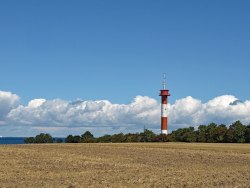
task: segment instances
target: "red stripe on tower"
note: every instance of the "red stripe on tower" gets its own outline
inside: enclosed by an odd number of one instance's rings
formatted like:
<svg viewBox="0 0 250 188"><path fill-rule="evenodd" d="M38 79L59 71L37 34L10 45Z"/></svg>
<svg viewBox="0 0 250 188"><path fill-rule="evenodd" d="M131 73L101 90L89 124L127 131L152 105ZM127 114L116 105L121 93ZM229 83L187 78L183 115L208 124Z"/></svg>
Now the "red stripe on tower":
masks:
<svg viewBox="0 0 250 188"><path fill-rule="evenodd" d="M161 132L162 134L166 134L167 136L168 132L168 119L167 114L168 116L167 112L168 96L170 96L169 90L166 89L166 77L164 73L163 88L164 89L160 90L160 95L158 96L161 96Z"/></svg>

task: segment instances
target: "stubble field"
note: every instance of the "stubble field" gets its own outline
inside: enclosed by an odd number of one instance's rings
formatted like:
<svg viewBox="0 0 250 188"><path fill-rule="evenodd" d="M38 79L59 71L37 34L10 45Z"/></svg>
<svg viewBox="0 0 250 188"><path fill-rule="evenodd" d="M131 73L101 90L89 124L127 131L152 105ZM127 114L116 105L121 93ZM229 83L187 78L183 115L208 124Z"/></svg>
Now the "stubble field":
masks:
<svg viewBox="0 0 250 188"><path fill-rule="evenodd" d="M0 187L101 187L202 187L250 187L250 144L196 144L174 143L117 144L111 143L109 144L61 144L39 145L0 145Z"/></svg>

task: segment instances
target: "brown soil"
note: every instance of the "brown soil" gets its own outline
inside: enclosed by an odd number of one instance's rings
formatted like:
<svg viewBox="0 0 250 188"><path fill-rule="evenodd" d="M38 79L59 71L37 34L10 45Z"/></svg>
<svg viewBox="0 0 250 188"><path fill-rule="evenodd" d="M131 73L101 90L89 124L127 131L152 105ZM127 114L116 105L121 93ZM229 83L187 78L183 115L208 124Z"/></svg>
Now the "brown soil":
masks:
<svg viewBox="0 0 250 188"><path fill-rule="evenodd" d="M61 144L39 145L0 145L0 187L100 187L203 187L250 187L250 144L197 144L169 143L117 144L112 143L108 144Z"/></svg>

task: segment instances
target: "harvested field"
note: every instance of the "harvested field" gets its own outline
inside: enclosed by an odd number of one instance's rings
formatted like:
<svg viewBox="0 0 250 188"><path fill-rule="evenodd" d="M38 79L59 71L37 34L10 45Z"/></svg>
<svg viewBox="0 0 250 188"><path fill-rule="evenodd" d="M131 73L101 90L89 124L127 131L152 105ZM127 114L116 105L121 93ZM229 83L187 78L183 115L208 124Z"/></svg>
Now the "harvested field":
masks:
<svg viewBox="0 0 250 188"><path fill-rule="evenodd" d="M101 187L204 187L250 187L250 144L201 144L169 143L117 144L112 143L108 144L61 144L39 145L0 145L0 187Z"/></svg>

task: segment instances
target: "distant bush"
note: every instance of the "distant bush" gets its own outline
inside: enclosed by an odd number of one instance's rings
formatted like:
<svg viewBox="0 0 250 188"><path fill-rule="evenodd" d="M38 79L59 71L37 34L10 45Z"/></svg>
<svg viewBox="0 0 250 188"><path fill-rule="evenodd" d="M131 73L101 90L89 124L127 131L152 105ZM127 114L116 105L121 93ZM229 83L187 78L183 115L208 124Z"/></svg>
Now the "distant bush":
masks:
<svg viewBox="0 0 250 188"><path fill-rule="evenodd" d="M65 140L65 143L80 143L81 137L77 135L76 136L70 135L68 135Z"/></svg>
<svg viewBox="0 0 250 188"><path fill-rule="evenodd" d="M53 139L51 135L50 134L46 134L42 133L40 134L35 137L35 143L53 143Z"/></svg>
<svg viewBox="0 0 250 188"><path fill-rule="evenodd" d="M34 137L29 137L24 139L24 143L28 144L35 143L35 141Z"/></svg>
<svg viewBox="0 0 250 188"><path fill-rule="evenodd" d="M24 138L24 142L27 144L36 143L53 143L53 139L51 135L49 134L42 133L34 137L29 137L25 139Z"/></svg>
<svg viewBox="0 0 250 188"><path fill-rule="evenodd" d="M96 141L97 142L110 143L111 141L111 137L113 136L109 135L104 135L104 136L97 138Z"/></svg>
<svg viewBox="0 0 250 188"><path fill-rule="evenodd" d="M96 140L92 134L93 133L91 133L88 131L85 132L85 133L80 136L78 135L72 136L74 135L68 135L65 140L65 143L91 143L96 142Z"/></svg>

